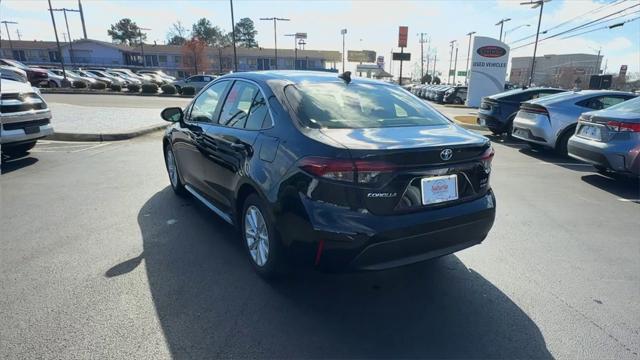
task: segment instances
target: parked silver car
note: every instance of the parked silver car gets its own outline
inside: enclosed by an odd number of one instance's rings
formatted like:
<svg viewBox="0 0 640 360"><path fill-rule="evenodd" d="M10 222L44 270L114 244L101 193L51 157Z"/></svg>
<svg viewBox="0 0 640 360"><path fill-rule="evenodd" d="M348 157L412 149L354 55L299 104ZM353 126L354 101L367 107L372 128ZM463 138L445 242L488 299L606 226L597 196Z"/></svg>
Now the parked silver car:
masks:
<svg viewBox="0 0 640 360"><path fill-rule="evenodd" d="M567 145L570 137L574 134L579 116L584 112L595 110L601 110L635 97L636 95L627 92L603 90L585 90L564 92L528 101L522 103L513 123L513 137L526 141L534 147L543 147L555 149L560 155L567 155Z"/></svg>
<svg viewBox="0 0 640 360"><path fill-rule="evenodd" d="M96 83L97 81L96 79L88 77L83 76L73 71L65 69L64 73L69 81L73 83L73 81L83 81L87 83L88 84ZM54 68L55 69L49 69L49 71L59 76L63 76L63 70Z"/></svg>
<svg viewBox="0 0 640 360"><path fill-rule="evenodd" d="M569 139L568 148L569 156L592 164L600 173L610 171L629 174L640 177L640 97L613 106L605 110L596 111L584 113L580 116L575 134Z"/></svg>
<svg viewBox="0 0 640 360"><path fill-rule="evenodd" d="M191 86L195 88L195 92L197 93L203 88L210 82L214 80L217 77L213 75L194 75L185 79L179 80L172 82L172 85L174 85L180 94L182 88L186 86Z"/></svg>
<svg viewBox="0 0 640 360"><path fill-rule="evenodd" d="M18 82L4 79L0 79L0 105L2 109L0 113L0 141L2 153L11 156L22 155L35 146L37 140L53 133L53 129L50 123L51 113L45 101L29 83Z"/></svg>

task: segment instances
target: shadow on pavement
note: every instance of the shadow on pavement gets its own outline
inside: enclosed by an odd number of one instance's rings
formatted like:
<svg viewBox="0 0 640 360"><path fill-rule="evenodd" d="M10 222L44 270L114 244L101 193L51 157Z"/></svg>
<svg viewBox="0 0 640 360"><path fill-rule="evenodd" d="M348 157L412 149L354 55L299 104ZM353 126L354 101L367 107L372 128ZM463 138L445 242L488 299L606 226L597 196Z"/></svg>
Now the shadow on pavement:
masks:
<svg viewBox="0 0 640 360"><path fill-rule="evenodd" d="M600 189L606 191L619 198L625 199L629 199L636 203L640 204L640 180L636 179L620 177L609 177L597 174L585 175L581 177L583 181Z"/></svg>
<svg viewBox="0 0 640 360"><path fill-rule="evenodd" d="M35 164L39 159L25 155L23 157L19 157L15 158L3 156L1 160L0 167L0 174L6 174L19 169Z"/></svg>
<svg viewBox="0 0 640 360"><path fill-rule="evenodd" d="M170 351L175 358L261 357L280 358L377 357L392 358L551 358L541 334L535 323L507 296L476 272L468 268L455 256L389 271L348 274L325 274L307 270L296 270L289 277L271 284L264 282L253 271L232 227L228 226L194 200L178 198L168 186L150 198L139 211L138 220L144 244L144 254L109 269L107 276L122 275L134 268L144 258L152 299Z"/></svg>

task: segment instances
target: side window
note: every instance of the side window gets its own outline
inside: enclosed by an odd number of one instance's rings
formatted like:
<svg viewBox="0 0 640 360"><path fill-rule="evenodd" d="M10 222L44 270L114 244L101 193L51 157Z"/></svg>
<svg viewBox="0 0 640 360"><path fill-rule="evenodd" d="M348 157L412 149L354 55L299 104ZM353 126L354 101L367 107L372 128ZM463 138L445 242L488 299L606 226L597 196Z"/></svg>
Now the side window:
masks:
<svg viewBox="0 0 640 360"><path fill-rule="evenodd" d="M215 116L217 107L220 99L223 95L228 83L227 81L222 81L211 86L198 96L198 97L194 102L189 115L190 121L199 122L215 122Z"/></svg>
<svg viewBox="0 0 640 360"><path fill-rule="evenodd" d="M254 99L256 95L259 91L257 87L247 82L241 81L236 81L230 90L227 96L221 111L219 123L226 126L241 128L244 128Z"/></svg>
<svg viewBox="0 0 640 360"><path fill-rule="evenodd" d="M616 104L623 102L626 98L615 96L599 96L580 101L576 105L584 107L595 110L601 110Z"/></svg>
<svg viewBox="0 0 640 360"><path fill-rule="evenodd" d="M202 80L202 76L192 76L188 78L188 82L201 82Z"/></svg>
<svg viewBox="0 0 640 360"><path fill-rule="evenodd" d="M201 81L208 82L209 82L213 80L211 77L207 76L203 76L203 80Z"/></svg>
<svg viewBox="0 0 640 360"><path fill-rule="evenodd" d="M269 116L268 110L268 106L261 92L258 92L253 100L245 128L249 130L258 130L267 127L271 127L271 120Z"/></svg>

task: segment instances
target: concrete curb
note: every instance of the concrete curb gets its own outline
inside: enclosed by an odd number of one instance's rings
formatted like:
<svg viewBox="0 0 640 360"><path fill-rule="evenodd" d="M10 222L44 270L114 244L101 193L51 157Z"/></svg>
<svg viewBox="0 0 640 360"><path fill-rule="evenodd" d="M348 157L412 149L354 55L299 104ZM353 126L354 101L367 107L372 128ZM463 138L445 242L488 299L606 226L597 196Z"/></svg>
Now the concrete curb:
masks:
<svg viewBox="0 0 640 360"><path fill-rule="evenodd" d="M82 141L91 142L116 141L125 140L137 137L161 130L165 129L169 124L159 124L157 125L153 125L137 129L129 132L117 133L74 133L54 132L54 134L47 136L47 140L70 141Z"/></svg>
<svg viewBox="0 0 640 360"><path fill-rule="evenodd" d="M468 129L484 131L487 131L488 129L479 125L475 124L471 124L462 122L455 120L454 121L456 124Z"/></svg>
<svg viewBox="0 0 640 360"><path fill-rule="evenodd" d="M103 91L95 90L97 91L83 90L61 89L54 90L47 88L41 88L40 91L43 94L77 94L100 95L129 96L151 96L173 98L192 98L196 95L165 94L161 93L156 94L136 93L123 92Z"/></svg>

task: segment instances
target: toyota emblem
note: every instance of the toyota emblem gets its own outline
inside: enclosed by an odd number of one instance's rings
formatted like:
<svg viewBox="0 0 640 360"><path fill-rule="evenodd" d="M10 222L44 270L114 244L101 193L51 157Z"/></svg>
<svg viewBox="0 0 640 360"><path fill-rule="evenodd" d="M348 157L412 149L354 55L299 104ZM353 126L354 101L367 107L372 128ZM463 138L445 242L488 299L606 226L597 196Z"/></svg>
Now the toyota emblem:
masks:
<svg viewBox="0 0 640 360"><path fill-rule="evenodd" d="M441 151L440 156L442 160L447 161L451 159L453 155L453 151L450 149L445 149Z"/></svg>

